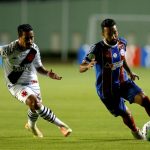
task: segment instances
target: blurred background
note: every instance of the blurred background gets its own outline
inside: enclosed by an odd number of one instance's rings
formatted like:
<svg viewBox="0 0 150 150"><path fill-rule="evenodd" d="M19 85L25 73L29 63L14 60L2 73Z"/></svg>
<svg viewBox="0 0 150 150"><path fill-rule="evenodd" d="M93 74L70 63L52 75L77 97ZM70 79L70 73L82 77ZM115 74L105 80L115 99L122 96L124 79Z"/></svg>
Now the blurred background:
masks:
<svg viewBox="0 0 150 150"><path fill-rule="evenodd" d="M56 59L62 62L74 61L80 63L85 54L88 50L90 45L97 42L102 38L101 33L100 24L102 20L109 17L115 19L117 23L120 35L124 37L128 40L128 47L127 58L130 66L139 66L150 67L150 58L149 60L150 52L150 8L150 0L125 0L127 1L119 0L0 0L0 17L1 21L0 26L0 45L6 44L16 39L17 39L17 25L24 23L28 23L32 25L34 29L35 35L35 43L41 48L41 54L44 56L45 60L47 56L50 61Z"/></svg>

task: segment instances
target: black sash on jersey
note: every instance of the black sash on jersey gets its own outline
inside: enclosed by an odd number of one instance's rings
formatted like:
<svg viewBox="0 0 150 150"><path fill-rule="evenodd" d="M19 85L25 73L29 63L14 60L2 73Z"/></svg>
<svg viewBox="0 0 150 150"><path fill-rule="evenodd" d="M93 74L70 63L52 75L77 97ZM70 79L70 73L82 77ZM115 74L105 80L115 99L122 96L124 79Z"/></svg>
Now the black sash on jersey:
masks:
<svg viewBox="0 0 150 150"><path fill-rule="evenodd" d="M20 64L19 66L21 67L25 67L25 65L31 63L35 57L35 56L37 52L35 49L31 48L29 52L25 58ZM24 71L25 70L17 71L13 70L8 76L8 78L12 84L15 84L18 80Z"/></svg>

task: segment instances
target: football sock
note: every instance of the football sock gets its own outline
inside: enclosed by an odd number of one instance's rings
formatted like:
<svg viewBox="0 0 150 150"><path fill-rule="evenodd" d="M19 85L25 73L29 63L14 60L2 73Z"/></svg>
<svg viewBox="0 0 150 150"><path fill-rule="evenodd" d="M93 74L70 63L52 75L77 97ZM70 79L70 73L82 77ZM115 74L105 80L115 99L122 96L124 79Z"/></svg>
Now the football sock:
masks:
<svg viewBox="0 0 150 150"><path fill-rule="evenodd" d="M150 116L150 100L146 95L143 99L143 101L141 105L144 107L148 115Z"/></svg>
<svg viewBox="0 0 150 150"><path fill-rule="evenodd" d="M58 126L61 127L63 127L66 126L64 127L68 126L61 121L61 120L56 117L53 123Z"/></svg>
<svg viewBox="0 0 150 150"><path fill-rule="evenodd" d="M41 106L38 110L35 111L39 114L40 118L41 117L49 122L53 123L56 117L54 113L52 112L53 111L48 108L42 105Z"/></svg>
<svg viewBox="0 0 150 150"><path fill-rule="evenodd" d="M41 108L40 108L37 110L36 111L40 116L41 117L49 122L50 122L60 127L65 126L67 126L59 119L58 119L52 111L53 110L51 110L48 108L42 105Z"/></svg>
<svg viewBox="0 0 150 150"><path fill-rule="evenodd" d="M29 108L28 113L28 125L29 123L30 127L34 127L38 118L39 115L35 112L32 112Z"/></svg>
<svg viewBox="0 0 150 150"><path fill-rule="evenodd" d="M133 116L129 114L126 114L122 116L123 120L123 121L125 124L126 125L134 132L136 132L138 130L134 121L134 120Z"/></svg>

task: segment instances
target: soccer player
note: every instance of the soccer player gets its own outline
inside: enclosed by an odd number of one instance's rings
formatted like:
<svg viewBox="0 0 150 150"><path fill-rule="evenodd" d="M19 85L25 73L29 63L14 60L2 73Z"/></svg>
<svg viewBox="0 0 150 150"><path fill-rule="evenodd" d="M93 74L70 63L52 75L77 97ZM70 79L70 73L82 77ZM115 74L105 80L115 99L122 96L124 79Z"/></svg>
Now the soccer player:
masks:
<svg viewBox="0 0 150 150"><path fill-rule="evenodd" d="M141 88L137 86L134 82L135 78L139 79L139 77L134 73L131 70L127 64L125 56L127 41L123 38L118 37L118 32L116 22L112 19L106 19L102 21L101 25L103 40L91 46L89 53L87 54L80 65L80 73L85 72L95 66L96 74L96 87L97 93L99 97L106 107L115 117L120 116L122 117L124 124L128 126L130 128L133 135L136 139L142 139L144 138L140 130L136 125L134 121L134 119L131 113L125 104L125 100L128 100L130 104L135 103L136 103L144 107L148 115L150 116L150 99L144 93Z"/></svg>
<svg viewBox="0 0 150 150"><path fill-rule="evenodd" d="M3 59L3 66L5 74L6 83L10 93L16 98L20 101L27 105L29 107L28 112L28 120L26 124L25 123L25 128L32 132L34 136L42 138L43 136L42 132L39 130L36 124L37 121L39 116L51 123L55 124L60 130L64 136L68 136L72 131L69 127L69 126L64 123L59 119L58 119L50 108L48 108L42 104L42 100L40 90L39 84L36 72L37 72L50 78L56 80L61 80L62 78L51 70L49 71L45 68L44 67L41 61L40 55L40 51L38 47L34 42L34 32L32 26L28 24L23 24L18 26L18 39L14 41L7 45L1 46L0 49L0 53Z"/></svg>

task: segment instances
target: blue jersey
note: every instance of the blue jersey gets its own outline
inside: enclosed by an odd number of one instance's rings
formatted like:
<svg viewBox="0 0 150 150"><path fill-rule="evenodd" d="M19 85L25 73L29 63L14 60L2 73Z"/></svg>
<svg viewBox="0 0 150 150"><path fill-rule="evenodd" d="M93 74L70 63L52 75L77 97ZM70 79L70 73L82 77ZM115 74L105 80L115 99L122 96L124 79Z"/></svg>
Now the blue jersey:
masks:
<svg viewBox="0 0 150 150"><path fill-rule="evenodd" d="M91 47L90 52L86 55L85 60L89 62L90 62L93 57L94 57L96 62L97 62L95 66L96 74L96 85L97 91L101 98L104 98L111 94L112 94L113 88L120 86L120 83L122 83L128 80L127 72L125 70L123 66L123 62L125 59L125 54L127 42L126 41L124 38L119 38L118 42L116 45L112 46L109 45L103 41L101 41L95 44Z"/></svg>

